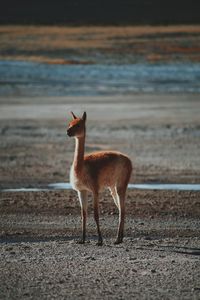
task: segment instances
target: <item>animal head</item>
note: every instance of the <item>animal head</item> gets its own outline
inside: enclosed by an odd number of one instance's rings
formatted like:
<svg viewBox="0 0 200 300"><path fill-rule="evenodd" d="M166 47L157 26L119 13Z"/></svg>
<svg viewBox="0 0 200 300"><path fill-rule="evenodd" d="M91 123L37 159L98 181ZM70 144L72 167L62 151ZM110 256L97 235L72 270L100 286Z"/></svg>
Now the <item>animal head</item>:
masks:
<svg viewBox="0 0 200 300"><path fill-rule="evenodd" d="M73 120L69 123L67 131L67 135L70 137L79 137L77 138L84 136L85 132L86 113L87 112L84 112L82 117L80 118L76 116L72 111L71 114L73 118Z"/></svg>

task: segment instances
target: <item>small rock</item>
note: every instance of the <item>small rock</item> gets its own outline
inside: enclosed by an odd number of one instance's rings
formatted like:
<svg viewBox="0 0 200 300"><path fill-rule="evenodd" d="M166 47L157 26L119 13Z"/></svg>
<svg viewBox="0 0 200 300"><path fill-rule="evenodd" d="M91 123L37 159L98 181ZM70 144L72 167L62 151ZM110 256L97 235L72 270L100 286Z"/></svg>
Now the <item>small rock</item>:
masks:
<svg viewBox="0 0 200 300"><path fill-rule="evenodd" d="M90 256L86 256L85 259L94 261L95 260L97 259L95 258Z"/></svg>
<svg viewBox="0 0 200 300"><path fill-rule="evenodd" d="M26 245L22 247L24 248L22 249L26 249L24 250L29 249L30 249L30 246Z"/></svg>
<svg viewBox="0 0 200 300"><path fill-rule="evenodd" d="M65 283L65 281L61 279L59 282L61 284Z"/></svg>
<svg viewBox="0 0 200 300"><path fill-rule="evenodd" d="M156 271L157 270L153 269L152 268L151 273L156 273Z"/></svg>
<svg viewBox="0 0 200 300"><path fill-rule="evenodd" d="M112 285L116 286L114 287L118 287L120 285L116 283Z"/></svg>
<svg viewBox="0 0 200 300"><path fill-rule="evenodd" d="M137 270L135 269L131 269L132 272L137 273Z"/></svg>
<svg viewBox="0 0 200 300"><path fill-rule="evenodd" d="M144 240L152 240L152 237L148 236L146 236L145 235Z"/></svg>
<svg viewBox="0 0 200 300"><path fill-rule="evenodd" d="M129 257L129 260L133 261L137 259L136 257Z"/></svg>

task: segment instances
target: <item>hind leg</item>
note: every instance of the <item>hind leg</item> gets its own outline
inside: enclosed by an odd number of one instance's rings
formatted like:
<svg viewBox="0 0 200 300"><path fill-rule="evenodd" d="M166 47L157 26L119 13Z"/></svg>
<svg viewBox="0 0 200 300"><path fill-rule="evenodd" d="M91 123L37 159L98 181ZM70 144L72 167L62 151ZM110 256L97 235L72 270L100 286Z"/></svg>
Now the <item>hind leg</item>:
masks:
<svg viewBox="0 0 200 300"><path fill-rule="evenodd" d="M117 183L116 190L118 198L119 204L119 223L117 237L115 244L118 244L123 242L124 229L125 217L125 200L127 187L129 182L132 170L132 166L131 161L128 160L125 166L123 171L121 172Z"/></svg>
<svg viewBox="0 0 200 300"><path fill-rule="evenodd" d="M109 190L110 188L111 195L114 201L114 202L118 209L119 209L119 198L117 192L116 187L110 187Z"/></svg>
<svg viewBox="0 0 200 300"><path fill-rule="evenodd" d="M117 188L117 195L119 206L119 222L118 229L117 238L115 242L115 244L118 244L123 242L124 231L125 215L125 202L126 186L125 187L121 187Z"/></svg>

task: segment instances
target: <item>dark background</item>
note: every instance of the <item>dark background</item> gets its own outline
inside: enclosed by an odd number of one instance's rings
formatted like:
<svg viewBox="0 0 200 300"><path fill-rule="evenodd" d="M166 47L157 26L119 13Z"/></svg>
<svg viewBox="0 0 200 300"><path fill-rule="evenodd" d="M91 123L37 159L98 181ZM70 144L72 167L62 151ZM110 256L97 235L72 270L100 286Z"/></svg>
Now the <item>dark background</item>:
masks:
<svg viewBox="0 0 200 300"><path fill-rule="evenodd" d="M140 24L195 24L200 23L200 0L194 0L144 0L102 0L100 1L94 0L15 0L3 0L0 7L0 24L48 24L89 25L117 25Z"/></svg>

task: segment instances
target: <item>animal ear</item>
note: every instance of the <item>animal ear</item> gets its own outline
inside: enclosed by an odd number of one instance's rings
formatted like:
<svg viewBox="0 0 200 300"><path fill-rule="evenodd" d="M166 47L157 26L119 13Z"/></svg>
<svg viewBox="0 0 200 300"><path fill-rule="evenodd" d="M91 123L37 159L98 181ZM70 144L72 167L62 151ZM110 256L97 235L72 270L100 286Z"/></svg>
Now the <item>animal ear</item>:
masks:
<svg viewBox="0 0 200 300"><path fill-rule="evenodd" d="M85 123L87 117L86 112L84 112L82 118L82 119Z"/></svg>
<svg viewBox="0 0 200 300"><path fill-rule="evenodd" d="M73 112L71 110L71 114L74 119L78 119L77 118Z"/></svg>

